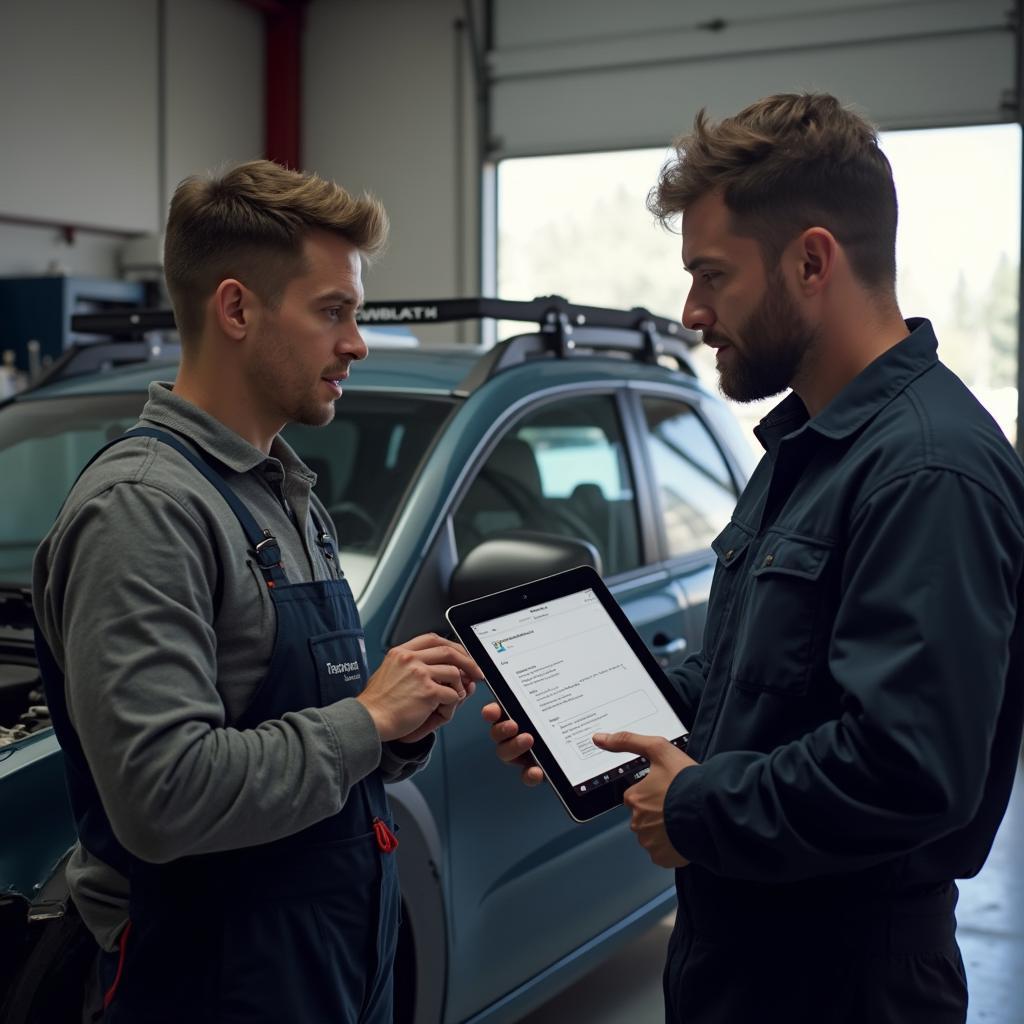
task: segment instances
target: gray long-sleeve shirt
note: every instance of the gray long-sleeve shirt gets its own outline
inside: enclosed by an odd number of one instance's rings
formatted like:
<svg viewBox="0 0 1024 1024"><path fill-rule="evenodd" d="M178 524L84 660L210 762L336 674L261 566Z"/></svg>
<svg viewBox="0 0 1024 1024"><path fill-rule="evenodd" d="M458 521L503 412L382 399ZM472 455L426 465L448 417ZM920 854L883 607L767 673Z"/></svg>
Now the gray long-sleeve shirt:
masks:
<svg viewBox="0 0 1024 1024"><path fill-rule="evenodd" d="M152 438L128 439L102 455L77 483L35 557L32 595L42 631L64 673L68 710L117 839L136 856L154 862L266 843L296 832L340 810L353 784L379 768L386 782L406 777L425 762L433 739L414 746L381 743L369 713L354 699L291 713L247 731L232 727L266 674L275 637L275 611L237 519L211 484L170 447ZM152 384L140 424L170 429L223 462L229 486L278 540L290 583L337 577L338 569L317 547L310 505L328 530L331 522L311 491L315 476L280 437L274 440L269 457L163 384ZM82 918L104 948L112 949L128 914L129 881L79 845L73 854L66 874Z"/></svg>

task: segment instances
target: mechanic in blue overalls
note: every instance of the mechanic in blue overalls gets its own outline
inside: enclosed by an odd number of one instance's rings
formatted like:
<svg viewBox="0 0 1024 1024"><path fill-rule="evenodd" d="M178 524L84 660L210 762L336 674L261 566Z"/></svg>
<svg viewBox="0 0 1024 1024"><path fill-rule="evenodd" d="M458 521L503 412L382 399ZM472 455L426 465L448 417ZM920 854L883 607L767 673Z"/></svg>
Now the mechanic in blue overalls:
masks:
<svg viewBox="0 0 1024 1024"><path fill-rule="evenodd" d="M430 634L392 649L369 679L363 633L326 510L310 490L317 479L278 434L287 422L327 425L352 363L367 354L354 317L362 300L361 261L381 248L388 218L375 199L352 197L333 183L256 160L211 179L187 178L173 197L166 230L165 272L183 344L176 383L154 383L138 426L102 449L77 481L37 555L34 576L38 655L57 734L62 744L79 840L66 870L73 901L101 948L92 1020L388 1023L392 1020L392 972L399 918L394 832L383 782L405 778L425 764L437 730L472 692L480 671L460 646Z"/></svg>

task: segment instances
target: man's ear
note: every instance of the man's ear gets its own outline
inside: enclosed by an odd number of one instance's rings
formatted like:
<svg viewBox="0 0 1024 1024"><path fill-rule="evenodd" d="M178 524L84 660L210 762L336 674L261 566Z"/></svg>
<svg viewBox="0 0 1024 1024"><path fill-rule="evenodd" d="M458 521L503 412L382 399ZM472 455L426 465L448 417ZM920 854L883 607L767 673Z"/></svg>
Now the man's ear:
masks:
<svg viewBox="0 0 1024 1024"><path fill-rule="evenodd" d="M237 280L229 278L221 281L213 297L213 313L218 327L226 335L234 340L242 340L252 326L253 314L252 302L253 298L252 292Z"/></svg>
<svg viewBox="0 0 1024 1024"><path fill-rule="evenodd" d="M797 287L808 296L820 293L829 283L835 271L839 255L839 244L830 231L821 227L807 228L793 243L795 267L797 274Z"/></svg>

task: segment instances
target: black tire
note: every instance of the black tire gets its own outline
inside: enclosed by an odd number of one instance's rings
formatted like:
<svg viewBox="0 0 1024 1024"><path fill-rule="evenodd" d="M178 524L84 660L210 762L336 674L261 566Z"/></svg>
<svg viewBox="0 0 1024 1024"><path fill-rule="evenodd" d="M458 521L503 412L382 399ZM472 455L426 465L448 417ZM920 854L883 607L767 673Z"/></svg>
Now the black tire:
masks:
<svg viewBox="0 0 1024 1024"><path fill-rule="evenodd" d="M62 918L40 925L41 933L19 968L0 1013L0 1019L6 1024L81 1024L85 992L92 979L99 949L95 941L83 924L73 905L69 901L67 911Z"/></svg>

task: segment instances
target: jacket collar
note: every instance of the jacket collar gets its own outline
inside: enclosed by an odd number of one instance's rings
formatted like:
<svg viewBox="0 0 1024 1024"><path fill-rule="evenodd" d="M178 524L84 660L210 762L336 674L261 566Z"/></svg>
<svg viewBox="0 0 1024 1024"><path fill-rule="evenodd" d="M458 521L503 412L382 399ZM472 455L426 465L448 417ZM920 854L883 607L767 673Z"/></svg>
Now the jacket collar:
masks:
<svg viewBox="0 0 1024 1024"><path fill-rule="evenodd" d="M782 439L803 430L812 431L824 437L839 440L855 433L907 388L915 379L937 362L937 342L931 323L922 317L906 321L909 335L877 358L850 382L817 416L810 418L802 401L795 393L789 395L766 416L754 430L755 435L768 452L774 452Z"/></svg>

